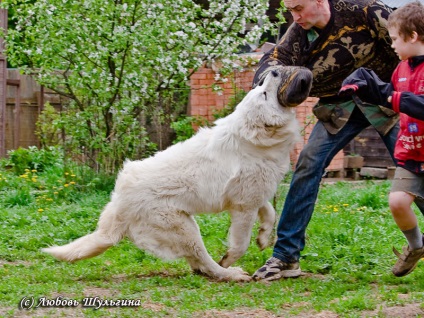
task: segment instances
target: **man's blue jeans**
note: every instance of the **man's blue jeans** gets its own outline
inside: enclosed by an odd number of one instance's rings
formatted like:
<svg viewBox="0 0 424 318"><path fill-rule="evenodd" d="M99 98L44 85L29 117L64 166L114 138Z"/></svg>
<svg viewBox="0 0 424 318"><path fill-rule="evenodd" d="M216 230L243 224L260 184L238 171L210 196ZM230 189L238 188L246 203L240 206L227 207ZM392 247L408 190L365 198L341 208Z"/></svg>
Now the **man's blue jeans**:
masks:
<svg viewBox="0 0 424 318"><path fill-rule="evenodd" d="M357 135L363 130L371 125L359 109L356 106L347 123L338 133L333 135L328 133L321 121L317 122L312 131L309 139L303 150L301 151L285 202L277 229L277 240L274 247L273 256L285 262L290 263L298 262L300 256L300 252L304 249L305 243L305 233L307 226L311 219L318 193L321 179L324 173L326 168L337 153L342 149ZM392 157L399 128L398 124L385 135L381 137Z"/></svg>

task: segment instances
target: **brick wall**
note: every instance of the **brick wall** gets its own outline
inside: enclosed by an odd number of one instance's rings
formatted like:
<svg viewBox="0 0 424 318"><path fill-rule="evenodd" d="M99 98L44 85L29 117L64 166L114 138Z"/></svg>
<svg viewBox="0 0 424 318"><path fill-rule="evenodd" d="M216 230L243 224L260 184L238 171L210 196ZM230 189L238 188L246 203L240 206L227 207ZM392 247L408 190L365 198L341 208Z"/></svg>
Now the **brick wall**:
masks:
<svg viewBox="0 0 424 318"><path fill-rule="evenodd" d="M229 99L235 94L235 89L242 89L246 91L250 91L255 69L249 66L242 71L234 71L233 79L225 83L215 81L216 74L212 67L203 67L191 76L190 83L191 90L189 104L189 115L194 116L201 116L206 118L210 121L214 119L212 111L221 109L228 104ZM296 163L299 153L307 142L315 120L314 116L312 113L312 108L317 102L316 98L309 97L306 101L296 107L296 114L302 129L302 139L295 147L291 154L291 159L294 165ZM344 165L344 154L341 150L332 161L327 169L329 171L342 172ZM223 89L220 93L212 90L212 85L217 82Z"/></svg>
<svg viewBox="0 0 424 318"><path fill-rule="evenodd" d="M247 69L241 72L236 71L232 74L234 79L224 83L215 81L216 72L211 68L204 67L199 69L198 71L191 76L190 81L191 92L189 102L189 115L195 116L196 115L202 116L210 120L214 120L213 111L224 108L228 103L230 98L235 95L235 89L240 89L246 91L250 90L254 75L253 70ZM213 83L218 83L222 90L221 92L213 91L212 86Z"/></svg>

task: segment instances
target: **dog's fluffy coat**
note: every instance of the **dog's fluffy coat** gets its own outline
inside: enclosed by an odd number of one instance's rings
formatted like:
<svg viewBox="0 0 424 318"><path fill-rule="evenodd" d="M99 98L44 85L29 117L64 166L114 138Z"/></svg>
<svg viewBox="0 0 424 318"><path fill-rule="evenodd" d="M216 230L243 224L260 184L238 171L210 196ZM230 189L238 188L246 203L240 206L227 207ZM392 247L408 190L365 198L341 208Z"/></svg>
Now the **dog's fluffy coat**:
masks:
<svg viewBox="0 0 424 318"><path fill-rule="evenodd" d="M213 128L203 128L189 140L174 145L150 158L140 161L127 161L118 176L111 200L106 206L100 217L96 231L63 246L53 246L42 250L61 260L70 262L95 256L118 243L125 235L139 247L161 258L169 259L185 257L193 270L219 280L249 281L251 277L240 268L228 267L245 253L250 242L252 228L258 217L261 224L256 242L262 248L268 247L268 239L274 227L275 212L268 200L273 197L278 184L289 168L289 153L300 134L293 107L283 107L277 97L282 95L281 89L296 85L297 94L302 93L301 101L306 98L310 88L310 78L302 85L295 81L289 83L299 68L287 68L278 68L270 73L260 85L250 91L232 114L216 121ZM229 249L218 264L212 259L204 246L198 226L192 215L203 213L216 213L228 210L232 218L229 234Z"/></svg>

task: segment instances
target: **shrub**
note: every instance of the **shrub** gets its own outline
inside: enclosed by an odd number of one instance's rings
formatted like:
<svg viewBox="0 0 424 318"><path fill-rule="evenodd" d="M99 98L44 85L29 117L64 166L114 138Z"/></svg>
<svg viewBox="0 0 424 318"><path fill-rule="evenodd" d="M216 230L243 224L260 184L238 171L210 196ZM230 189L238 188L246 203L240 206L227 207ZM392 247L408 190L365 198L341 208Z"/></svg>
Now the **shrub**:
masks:
<svg viewBox="0 0 424 318"><path fill-rule="evenodd" d="M51 147L39 149L35 146L31 146L27 148L20 148L13 150L8 151L9 160L6 161L6 165L10 166L16 174L23 174L26 169L33 170L41 171L45 170L49 166L62 166L64 158L63 152L60 148L51 146Z"/></svg>

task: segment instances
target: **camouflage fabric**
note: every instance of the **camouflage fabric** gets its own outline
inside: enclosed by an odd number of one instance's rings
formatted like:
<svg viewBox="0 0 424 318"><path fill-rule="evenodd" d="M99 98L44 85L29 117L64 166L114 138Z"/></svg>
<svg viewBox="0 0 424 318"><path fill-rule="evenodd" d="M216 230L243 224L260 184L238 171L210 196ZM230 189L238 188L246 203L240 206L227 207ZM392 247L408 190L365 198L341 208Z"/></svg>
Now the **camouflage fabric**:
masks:
<svg viewBox="0 0 424 318"><path fill-rule="evenodd" d="M313 112L316 117L321 120L329 133L336 134L344 125L348 120L355 106L358 106L370 123L379 133L383 135L387 134L390 130L399 120L399 114L388 108L379 105L375 105L363 102L356 96L353 96L353 100L343 101L336 103L319 103L314 107Z"/></svg>
<svg viewBox="0 0 424 318"><path fill-rule="evenodd" d="M390 82L391 75L399 60L391 48L391 41L386 28L387 19L392 10L380 1L370 0L329 0L331 9L331 18L327 26L322 30L305 30L295 23L291 25L279 43L262 57L254 79L254 87L275 65L286 65L305 66L313 72L314 80L310 95L321 98L321 102L314 111L315 115L322 121L330 133L337 133L347 121L355 105L352 100L348 102L337 98L337 94L343 80L356 69L362 66L373 70L384 82ZM397 121L397 116L389 115L379 107L369 105L365 107L360 107L371 124L380 132L388 131Z"/></svg>

